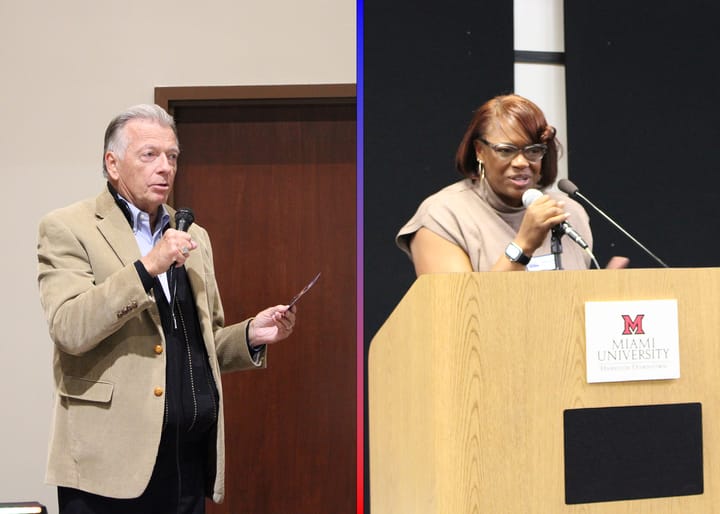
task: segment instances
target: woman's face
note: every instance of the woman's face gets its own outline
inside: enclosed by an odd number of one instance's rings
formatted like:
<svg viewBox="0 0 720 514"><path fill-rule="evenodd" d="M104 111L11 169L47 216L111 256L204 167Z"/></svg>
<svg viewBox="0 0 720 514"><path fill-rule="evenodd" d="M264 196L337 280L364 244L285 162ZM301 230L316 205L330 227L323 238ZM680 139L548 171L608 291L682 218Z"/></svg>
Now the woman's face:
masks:
<svg viewBox="0 0 720 514"><path fill-rule="evenodd" d="M474 144L477 158L484 163L486 180L495 193L507 204L518 207L522 205L522 195L526 190L537 187L540 176L542 161L538 156L545 153L540 148L527 147L533 143L522 134L496 125L483 135L484 142L476 140ZM514 152L513 147L526 150Z"/></svg>

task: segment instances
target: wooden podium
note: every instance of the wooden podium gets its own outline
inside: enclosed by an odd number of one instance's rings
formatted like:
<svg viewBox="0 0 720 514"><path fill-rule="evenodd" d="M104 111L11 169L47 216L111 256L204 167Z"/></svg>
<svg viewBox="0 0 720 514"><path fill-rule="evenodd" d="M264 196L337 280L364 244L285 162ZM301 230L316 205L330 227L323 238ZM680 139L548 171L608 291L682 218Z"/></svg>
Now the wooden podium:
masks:
<svg viewBox="0 0 720 514"><path fill-rule="evenodd" d="M370 477L371 514L500 513L591 513L674 514L720 512L720 268L695 269L593 270L587 271L444 274L420 276L372 341L368 360ZM565 503L564 410L584 408L692 403L702 405L702 426L704 493L694 495L586 503L569 505ZM585 301L677 299L680 348L680 379L588 384L586 378L585 335Z"/></svg>

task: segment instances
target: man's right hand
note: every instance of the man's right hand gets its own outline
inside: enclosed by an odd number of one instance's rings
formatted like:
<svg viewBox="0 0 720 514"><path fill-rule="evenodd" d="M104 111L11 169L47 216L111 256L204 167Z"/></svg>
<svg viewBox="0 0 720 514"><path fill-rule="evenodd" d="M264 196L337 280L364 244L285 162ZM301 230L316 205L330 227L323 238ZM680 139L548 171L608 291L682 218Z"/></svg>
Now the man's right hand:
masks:
<svg viewBox="0 0 720 514"><path fill-rule="evenodd" d="M140 259L140 260L149 274L154 277L166 272L172 265L179 266L183 266L191 251L197 248L197 244L193 241L188 232L180 231L170 228L165 231L162 238L153 248L149 253Z"/></svg>

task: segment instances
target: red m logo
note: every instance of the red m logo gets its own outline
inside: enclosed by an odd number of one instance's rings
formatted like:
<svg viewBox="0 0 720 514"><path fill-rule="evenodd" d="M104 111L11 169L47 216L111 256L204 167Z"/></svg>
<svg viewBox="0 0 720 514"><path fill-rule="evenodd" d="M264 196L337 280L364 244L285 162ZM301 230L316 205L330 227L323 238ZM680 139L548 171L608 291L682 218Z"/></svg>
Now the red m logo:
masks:
<svg viewBox="0 0 720 514"><path fill-rule="evenodd" d="M624 326L623 335L638 334L644 334L642 326L642 322L645 314L638 314L635 319L631 319L629 315L622 315L624 322Z"/></svg>

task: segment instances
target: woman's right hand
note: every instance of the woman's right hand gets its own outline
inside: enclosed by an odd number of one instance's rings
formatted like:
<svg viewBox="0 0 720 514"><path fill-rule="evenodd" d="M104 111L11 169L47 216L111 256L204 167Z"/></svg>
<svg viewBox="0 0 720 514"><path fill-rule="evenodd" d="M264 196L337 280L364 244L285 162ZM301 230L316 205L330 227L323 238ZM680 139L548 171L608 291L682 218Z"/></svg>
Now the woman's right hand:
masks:
<svg viewBox="0 0 720 514"><path fill-rule="evenodd" d="M549 231L555 226L567 220L570 215L564 211L564 202L556 200L547 195L543 195L537 199L527 207L526 211L517 234L514 240L516 244L522 248L527 255L531 256L543 243L546 238Z"/></svg>

